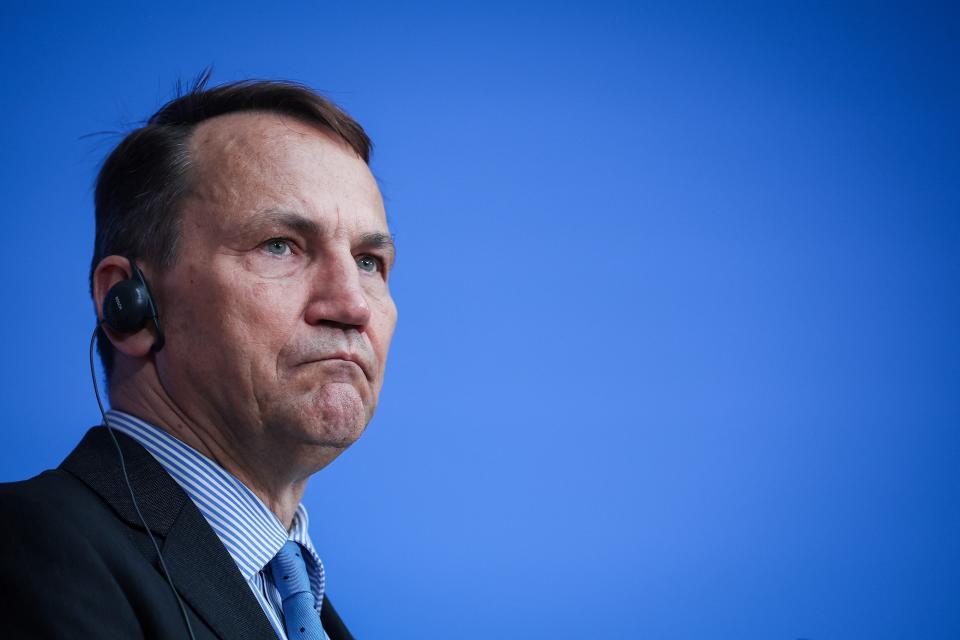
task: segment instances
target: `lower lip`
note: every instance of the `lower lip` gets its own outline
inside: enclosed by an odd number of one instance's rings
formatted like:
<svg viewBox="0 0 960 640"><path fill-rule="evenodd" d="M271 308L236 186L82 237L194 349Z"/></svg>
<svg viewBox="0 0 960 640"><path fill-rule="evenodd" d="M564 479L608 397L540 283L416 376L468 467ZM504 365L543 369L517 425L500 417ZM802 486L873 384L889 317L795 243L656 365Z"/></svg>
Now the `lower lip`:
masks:
<svg viewBox="0 0 960 640"><path fill-rule="evenodd" d="M313 361L306 364L324 364L336 367L338 366L346 370L359 370L362 374L363 372L362 368L356 362L348 360L335 358Z"/></svg>

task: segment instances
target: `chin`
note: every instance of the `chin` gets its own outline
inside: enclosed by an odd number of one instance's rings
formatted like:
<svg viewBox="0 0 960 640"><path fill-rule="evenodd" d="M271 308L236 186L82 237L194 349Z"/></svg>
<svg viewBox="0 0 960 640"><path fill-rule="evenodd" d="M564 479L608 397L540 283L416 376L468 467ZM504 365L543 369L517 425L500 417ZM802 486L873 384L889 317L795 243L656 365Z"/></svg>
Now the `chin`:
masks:
<svg viewBox="0 0 960 640"><path fill-rule="evenodd" d="M327 432L321 436L312 441L315 445L340 451L344 451L357 441L362 433L362 428L358 430L350 433L337 431L333 432Z"/></svg>
<svg viewBox="0 0 960 640"><path fill-rule="evenodd" d="M312 424L308 429L316 444L346 449L360 438L372 414L372 410L368 411L355 387L348 384L330 384L324 386L312 400L310 415L313 419Z"/></svg>

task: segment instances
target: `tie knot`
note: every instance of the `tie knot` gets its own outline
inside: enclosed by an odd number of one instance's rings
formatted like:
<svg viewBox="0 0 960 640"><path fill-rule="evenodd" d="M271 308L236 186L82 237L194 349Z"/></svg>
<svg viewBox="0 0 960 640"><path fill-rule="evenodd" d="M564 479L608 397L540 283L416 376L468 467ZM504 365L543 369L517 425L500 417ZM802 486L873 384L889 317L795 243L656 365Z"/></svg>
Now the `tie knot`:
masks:
<svg viewBox="0 0 960 640"><path fill-rule="evenodd" d="M302 548L295 542L288 540L272 560L270 566L275 584L283 600L285 600L291 596L300 593L311 593L310 584L303 556Z"/></svg>

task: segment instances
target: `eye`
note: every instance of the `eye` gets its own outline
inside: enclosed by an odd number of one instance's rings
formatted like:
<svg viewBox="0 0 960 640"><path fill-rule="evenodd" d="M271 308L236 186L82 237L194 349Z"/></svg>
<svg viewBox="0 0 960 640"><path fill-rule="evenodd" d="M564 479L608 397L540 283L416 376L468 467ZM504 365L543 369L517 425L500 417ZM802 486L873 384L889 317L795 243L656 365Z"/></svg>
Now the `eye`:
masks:
<svg viewBox="0 0 960 640"><path fill-rule="evenodd" d="M381 270L382 264L380 259L374 256L368 254L364 254L357 257L356 261L359 268L364 271L371 272L376 272Z"/></svg>
<svg viewBox="0 0 960 640"><path fill-rule="evenodd" d="M280 257L290 255L292 252L291 244L288 240L281 238L272 238L264 243L262 246L269 254Z"/></svg>

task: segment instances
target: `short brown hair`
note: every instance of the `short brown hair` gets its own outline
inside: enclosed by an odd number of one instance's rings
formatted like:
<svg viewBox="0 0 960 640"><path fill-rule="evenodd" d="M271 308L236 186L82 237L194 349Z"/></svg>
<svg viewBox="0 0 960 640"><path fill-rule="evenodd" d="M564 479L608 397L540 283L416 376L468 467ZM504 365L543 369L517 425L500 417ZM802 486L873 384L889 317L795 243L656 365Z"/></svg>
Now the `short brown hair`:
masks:
<svg viewBox="0 0 960 640"><path fill-rule="evenodd" d="M90 274L91 295L95 268L104 257L115 254L134 258L161 271L175 262L180 231L180 207L192 184L192 161L189 151L190 137L199 123L224 114L247 111L269 111L291 116L320 127L341 139L368 164L372 143L361 126L333 103L302 84L287 81L246 80L207 88L211 74L209 70L201 74L187 91L178 90L175 98L164 105L139 128L129 133L106 158L96 180L95 199L96 232ZM111 378L114 362L114 348L101 329L98 334L98 349L107 379Z"/></svg>

